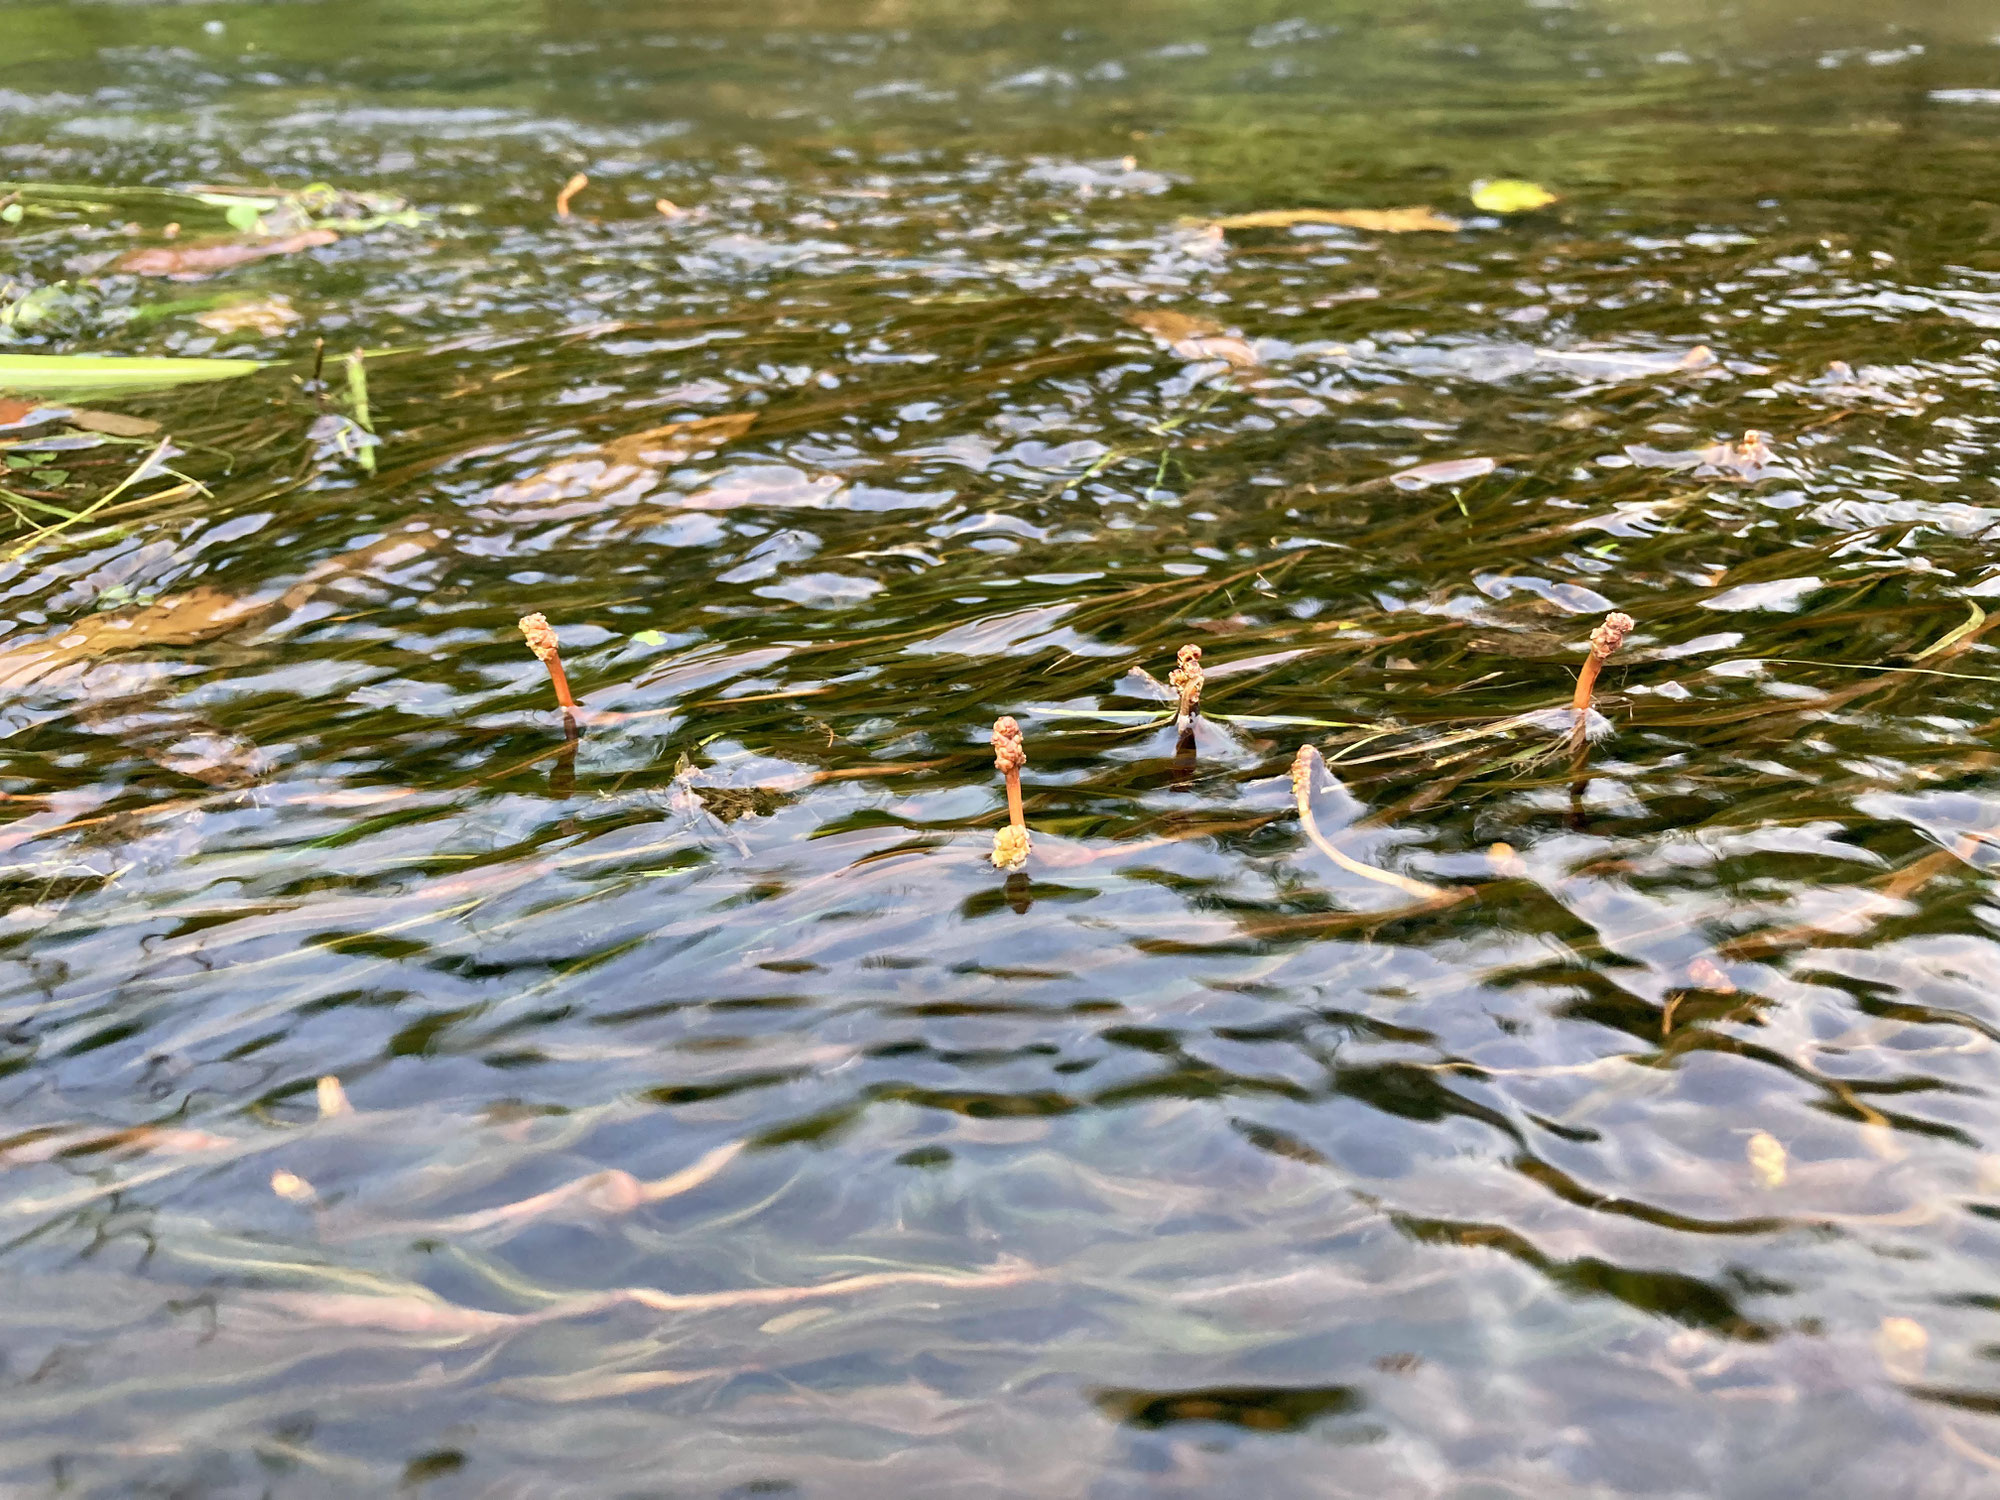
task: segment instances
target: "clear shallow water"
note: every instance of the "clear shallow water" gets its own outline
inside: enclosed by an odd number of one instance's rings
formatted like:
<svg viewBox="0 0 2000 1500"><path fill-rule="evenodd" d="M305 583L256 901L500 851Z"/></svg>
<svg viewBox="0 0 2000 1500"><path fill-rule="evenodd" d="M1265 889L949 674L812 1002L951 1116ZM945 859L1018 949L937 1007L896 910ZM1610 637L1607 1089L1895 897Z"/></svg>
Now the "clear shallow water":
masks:
<svg viewBox="0 0 2000 1500"><path fill-rule="evenodd" d="M0 80L0 177L108 182L330 182L404 196L436 217L179 286L94 271L122 231L30 226L0 251L16 289L97 274L95 299L19 349L249 354L287 362L242 383L90 404L160 420L210 488L41 545L4 568L5 879L0 1480L22 1494L1609 1496L1986 1495L2000 1460L1996 1244L1995 654L1978 628L1930 653L1992 596L2000 50L1984 8L1295 7L754 4L734 7L10 6ZM1114 688L1192 639L1207 652L1210 708L1361 726L1248 728L1190 767L1166 730L1048 712L1136 706ZM1616 729L1580 779L1530 731L1362 760L1566 700L1590 625L1613 606L1639 620L1599 703ZM1337 762L1316 816L1345 851L1477 898L1418 911L1308 845L1284 773L1303 734ZM314 437L313 339L369 348L376 475ZM1195 220L1262 208L1422 205L1463 218L1458 233L1204 232ZM1010 878L983 858L1004 805L985 737L999 712L1025 724L1034 861ZM556 623L588 722L572 754L513 621L536 609ZM104 310L216 294L287 298L297 320L268 334ZM1779 465L1748 483L1627 455L1695 448L1765 430ZM1510 173L1564 193L1550 212L1499 221L1464 201L1471 181ZM714 445L633 463L604 444L705 416ZM1456 491L1386 483L1409 465L1477 456L1498 467ZM1230 374L1160 311L1206 318L1259 360ZM314 1080L330 1073L354 1110L320 1119ZM576 170L592 179L563 223L552 200Z"/></svg>

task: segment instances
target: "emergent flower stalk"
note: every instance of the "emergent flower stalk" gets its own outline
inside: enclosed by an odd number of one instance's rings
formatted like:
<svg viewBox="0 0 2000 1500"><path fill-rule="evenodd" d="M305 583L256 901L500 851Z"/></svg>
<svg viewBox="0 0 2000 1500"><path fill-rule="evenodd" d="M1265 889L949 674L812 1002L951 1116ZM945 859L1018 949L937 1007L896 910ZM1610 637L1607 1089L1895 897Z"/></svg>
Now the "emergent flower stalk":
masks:
<svg viewBox="0 0 2000 1500"><path fill-rule="evenodd" d="M547 669L557 700L565 715L574 716L578 709L561 662L556 634L542 613L532 613L521 618L518 623L529 647Z"/></svg>
<svg viewBox="0 0 2000 1500"><path fill-rule="evenodd" d="M1017 870L1025 864L1031 848L1031 840L1025 821L1019 776L1027 758L1019 724L1010 716L1004 716L995 721L992 737L996 768L1005 776L1010 823L995 832L991 861L1002 870Z"/></svg>

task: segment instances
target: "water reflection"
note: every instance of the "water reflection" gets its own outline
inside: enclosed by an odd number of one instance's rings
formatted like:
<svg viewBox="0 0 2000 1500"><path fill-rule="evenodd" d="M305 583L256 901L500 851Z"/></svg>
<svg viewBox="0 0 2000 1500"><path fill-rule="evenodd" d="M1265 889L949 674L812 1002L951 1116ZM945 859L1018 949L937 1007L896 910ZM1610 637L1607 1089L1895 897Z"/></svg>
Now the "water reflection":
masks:
<svg viewBox="0 0 2000 1500"><path fill-rule="evenodd" d="M27 288L96 280L18 346L279 360L244 382L89 403L161 423L195 489L104 515L5 562L0 1204L9 1271L0 1474L24 1493L873 1494L1973 1495L2000 1461L1991 1350L1993 841L1989 601L1996 264L1975 206L2000 67L1981 9L1646 15L1622 6L1307 9L810 4L678 9L25 7L0 72L0 178L329 182L405 195L426 213L179 288L105 269L137 239L101 215L13 231L6 274ZM11 487L133 461L111 431L0 407ZM371 453L323 437L338 394L303 382L317 341L366 355ZM1007 804L986 737L1003 712L1025 727L1026 868L987 860ZM1239 211L1424 205L1463 228L1213 227ZM1596 685L1601 724L1566 710L1593 626L1615 608L1638 622ZM1533 215L1480 215L1466 185L1503 173L1546 180L1563 201ZM555 627L578 712L567 721L515 622L539 612ZM1128 694L1199 646L1199 707Z"/></svg>

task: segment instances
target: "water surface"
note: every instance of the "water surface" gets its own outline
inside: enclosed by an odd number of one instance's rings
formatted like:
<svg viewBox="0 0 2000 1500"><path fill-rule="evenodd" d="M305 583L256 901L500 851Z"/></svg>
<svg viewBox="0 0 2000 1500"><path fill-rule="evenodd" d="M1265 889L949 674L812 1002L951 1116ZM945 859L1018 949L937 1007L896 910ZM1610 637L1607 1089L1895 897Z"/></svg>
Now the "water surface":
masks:
<svg viewBox="0 0 2000 1500"><path fill-rule="evenodd" d="M235 354L277 362L247 380L88 403L161 422L199 491L94 515L0 566L0 1248L0 1485L23 1496L547 1496L1974 1497L2000 1470L2000 906L2000 657L1989 643L2000 366L2000 25L1985 5L797 0L717 4L9 4L0 15L0 179L337 186L403 198L422 216L188 283L109 271L115 251L166 243L161 215L126 209L0 230L8 297L70 284L4 351ZM1464 733L1567 702L1591 626L1615 608L1639 624L1602 679L1608 737L1579 774L1546 729ZM1218 725L1191 760L1120 682L1201 644ZM1470 896L1427 905L1339 868L1305 838L1285 773L1307 739L1335 762L1314 816L1347 855ZM1024 724L1034 858L1010 876L985 859L1006 804L986 740L999 713ZM1425 206L1458 230L1209 229L1243 211ZM571 744L514 623L535 610L556 624L586 721ZM1547 183L1558 204L1502 218L1466 198L1496 176ZM341 356L367 355L374 472L356 461ZM1775 458L1746 474L1672 460L1756 430ZM1493 473L1428 487L1392 474L1475 457ZM73 485L133 448L72 451Z"/></svg>

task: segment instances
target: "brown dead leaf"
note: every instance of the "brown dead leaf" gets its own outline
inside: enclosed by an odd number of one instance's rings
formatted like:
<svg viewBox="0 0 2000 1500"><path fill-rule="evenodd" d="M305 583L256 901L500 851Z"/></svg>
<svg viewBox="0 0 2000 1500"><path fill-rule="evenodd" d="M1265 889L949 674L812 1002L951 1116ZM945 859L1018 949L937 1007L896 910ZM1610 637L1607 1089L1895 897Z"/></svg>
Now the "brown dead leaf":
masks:
<svg viewBox="0 0 2000 1500"><path fill-rule="evenodd" d="M72 409L66 419L70 426L83 431L119 437L136 438L154 434L160 431L160 422L124 414L84 409Z"/></svg>
<svg viewBox="0 0 2000 1500"><path fill-rule="evenodd" d="M134 274L162 276L178 280L200 279L251 262L334 244L339 237L332 230L317 228L281 238L230 239L210 240L171 247L149 247L128 252L113 263L112 270Z"/></svg>
<svg viewBox="0 0 2000 1500"><path fill-rule="evenodd" d="M1462 228L1461 222L1433 212L1427 205L1384 210L1355 209L1347 210L1303 209L1262 211L1230 216L1213 221L1214 227L1224 230L1266 228L1279 229L1301 224L1322 224L1376 233L1453 232Z"/></svg>
<svg viewBox="0 0 2000 1500"><path fill-rule="evenodd" d="M1221 325L1210 319L1164 309L1155 309L1131 313L1126 320L1149 334L1177 357L1194 362L1222 360L1234 368L1254 368L1260 363L1254 350L1244 340L1228 334Z"/></svg>
<svg viewBox="0 0 2000 1500"><path fill-rule="evenodd" d="M40 403L31 401L26 402L0 397L0 427L9 426L22 423L42 408Z"/></svg>

